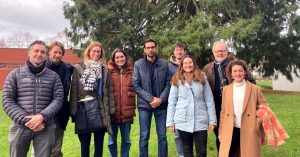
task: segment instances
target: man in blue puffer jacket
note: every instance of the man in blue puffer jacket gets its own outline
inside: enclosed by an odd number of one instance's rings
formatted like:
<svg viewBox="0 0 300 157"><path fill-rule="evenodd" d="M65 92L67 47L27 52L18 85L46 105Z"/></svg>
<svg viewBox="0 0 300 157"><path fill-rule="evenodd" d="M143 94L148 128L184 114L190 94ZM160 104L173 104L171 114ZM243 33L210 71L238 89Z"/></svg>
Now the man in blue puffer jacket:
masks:
<svg viewBox="0 0 300 157"><path fill-rule="evenodd" d="M30 44L28 54L29 58L26 62L25 65L12 71L7 77L4 84L2 104L3 104L3 109L13 121L9 134L10 150L10 157L26 157L31 141L33 141L33 145L35 152L35 156L40 157L49 157L54 143L54 136L55 125L53 122L53 118L61 108L64 96L63 87L59 77L55 72L45 67L45 61L47 57L48 47L43 41L35 41Z"/></svg>

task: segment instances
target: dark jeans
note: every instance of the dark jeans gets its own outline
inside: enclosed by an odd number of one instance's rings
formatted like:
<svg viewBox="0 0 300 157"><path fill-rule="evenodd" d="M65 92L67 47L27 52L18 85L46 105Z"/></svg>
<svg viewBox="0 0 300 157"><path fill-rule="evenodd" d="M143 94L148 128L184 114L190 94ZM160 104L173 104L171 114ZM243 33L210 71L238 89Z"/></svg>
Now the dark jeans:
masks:
<svg viewBox="0 0 300 157"><path fill-rule="evenodd" d="M148 157L148 146L151 123L152 115L154 112L154 115L156 123L156 131L158 138L158 157L167 157L168 155L168 147L166 135L166 121L167 109L161 109L155 110L157 109L152 109L138 108L139 116L140 133L139 148L139 156L142 157Z"/></svg>
<svg viewBox="0 0 300 157"><path fill-rule="evenodd" d="M232 139L229 153L229 157L238 157L242 156L240 154L240 128L235 128L234 126L233 130Z"/></svg>
<svg viewBox="0 0 300 157"><path fill-rule="evenodd" d="M218 136L219 132L218 134L219 127L218 126L214 128L214 133L216 137L216 144L217 152L219 152L220 142Z"/></svg>
<svg viewBox="0 0 300 157"><path fill-rule="evenodd" d="M91 133L82 133L78 134L79 139L81 144L81 157L89 157L91 136L92 133L94 134L94 157L102 157L103 153L103 142L105 131L106 130L99 130L101 131L96 131Z"/></svg>
<svg viewBox="0 0 300 157"><path fill-rule="evenodd" d="M118 130L120 127L121 137L121 157L129 157L129 152L131 145L130 137L131 123L133 122L116 123L112 122L112 128L113 134L111 135L109 135L108 145L111 157L116 157L118 156L117 141L118 134Z"/></svg>
<svg viewBox="0 0 300 157"><path fill-rule="evenodd" d="M183 148L182 141L179 134L178 130L176 128L174 135L175 143L178 156L184 156L183 152Z"/></svg>
<svg viewBox="0 0 300 157"><path fill-rule="evenodd" d="M196 156L199 157L206 157L207 153L206 149L207 147L207 130L203 130L191 133L179 130L178 129L183 145L183 149L184 157L193 157L193 143L195 143L196 152Z"/></svg>
<svg viewBox="0 0 300 157"><path fill-rule="evenodd" d="M214 132L216 139L216 143L217 153L217 157L218 155L220 144L220 142L218 137L219 133L219 129L220 115L220 110L218 110L216 109L217 124L218 125L214 128Z"/></svg>

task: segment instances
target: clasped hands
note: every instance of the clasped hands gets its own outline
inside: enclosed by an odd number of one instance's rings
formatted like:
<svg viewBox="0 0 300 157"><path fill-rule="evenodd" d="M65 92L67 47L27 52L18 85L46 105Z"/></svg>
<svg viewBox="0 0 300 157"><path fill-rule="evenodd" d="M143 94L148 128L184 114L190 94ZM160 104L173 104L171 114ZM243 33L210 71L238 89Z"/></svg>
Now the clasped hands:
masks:
<svg viewBox="0 0 300 157"><path fill-rule="evenodd" d="M151 107L154 108L155 108L161 105L162 101L160 98L154 97L150 103Z"/></svg>
<svg viewBox="0 0 300 157"><path fill-rule="evenodd" d="M40 114L36 115L31 115L24 117L30 120L29 121L25 123L25 126L29 128L35 132L37 132L43 130L45 128L45 124L43 123L44 119L42 115Z"/></svg>

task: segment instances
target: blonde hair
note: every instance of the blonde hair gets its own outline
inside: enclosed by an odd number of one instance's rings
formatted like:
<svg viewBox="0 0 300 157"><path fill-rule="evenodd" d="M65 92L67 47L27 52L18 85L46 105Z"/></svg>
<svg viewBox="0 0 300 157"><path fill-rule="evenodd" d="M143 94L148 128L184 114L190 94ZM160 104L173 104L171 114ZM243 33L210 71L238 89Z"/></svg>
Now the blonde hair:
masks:
<svg viewBox="0 0 300 157"><path fill-rule="evenodd" d="M198 66L195 61L193 57L189 55L185 55L181 61L180 65L176 72L172 78L171 83L173 85L179 85L177 84L182 83L186 81L185 74L184 76L185 71L183 69L183 61L187 58L191 58L194 64L194 70L192 71L193 75L193 81L198 82L202 83L200 84L204 84L206 83L205 76L204 72L198 68Z"/></svg>
<svg viewBox="0 0 300 157"><path fill-rule="evenodd" d="M101 50L101 54L98 62L101 63L102 63L106 60L103 60L105 52L104 54L104 52L103 47L101 43L96 41L92 41L85 50L84 53L84 54L83 58L85 63L89 60L90 60L90 53L91 49L97 46L99 46Z"/></svg>

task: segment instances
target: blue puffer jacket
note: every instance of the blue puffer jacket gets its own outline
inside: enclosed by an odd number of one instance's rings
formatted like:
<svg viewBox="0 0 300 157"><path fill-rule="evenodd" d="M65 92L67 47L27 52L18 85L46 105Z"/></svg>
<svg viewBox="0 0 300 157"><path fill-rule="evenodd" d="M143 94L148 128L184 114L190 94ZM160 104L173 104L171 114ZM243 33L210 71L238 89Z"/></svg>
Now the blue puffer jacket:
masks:
<svg viewBox="0 0 300 157"><path fill-rule="evenodd" d="M54 71L44 68L42 72L38 75L34 75L30 70L26 63L23 67L13 70L7 77L4 84L2 104L3 104L3 109L8 115L15 123L25 127L24 125L27 121L26 116L31 115L42 114L44 118L46 125L53 123L53 118L57 113L61 107L63 102L63 96L64 96L62 84L58 75Z"/></svg>
<svg viewBox="0 0 300 157"><path fill-rule="evenodd" d="M194 82L190 85L189 83L185 82L182 84L178 84L177 86L173 85L171 87L170 93L168 101L169 102L167 112L167 117L166 126L168 127L174 125L176 129L188 132L194 132L202 130L208 130L208 124L216 125L216 116L214 102L212 93L208 83L208 80L204 85L199 82Z"/></svg>
<svg viewBox="0 0 300 157"><path fill-rule="evenodd" d="M161 93L159 97L163 100L163 103L158 107L155 109L166 109L167 107L168 98L170 87L170 83L171 75L169 71L168 64L165 60L158 58L157 62L155 64L154 72L154 76L157 80L156 84L154 85L151 84L150 71L151 70L147 68L146 64L146 57L144 58L139 60L135 62L134 66L134 70L132 83L138 97L137 101L138 107L151 109L152 108L149 103L151 102L154 97L151 92L152 90L152 86L156 86L157 92L157 93Z"/></svg>

